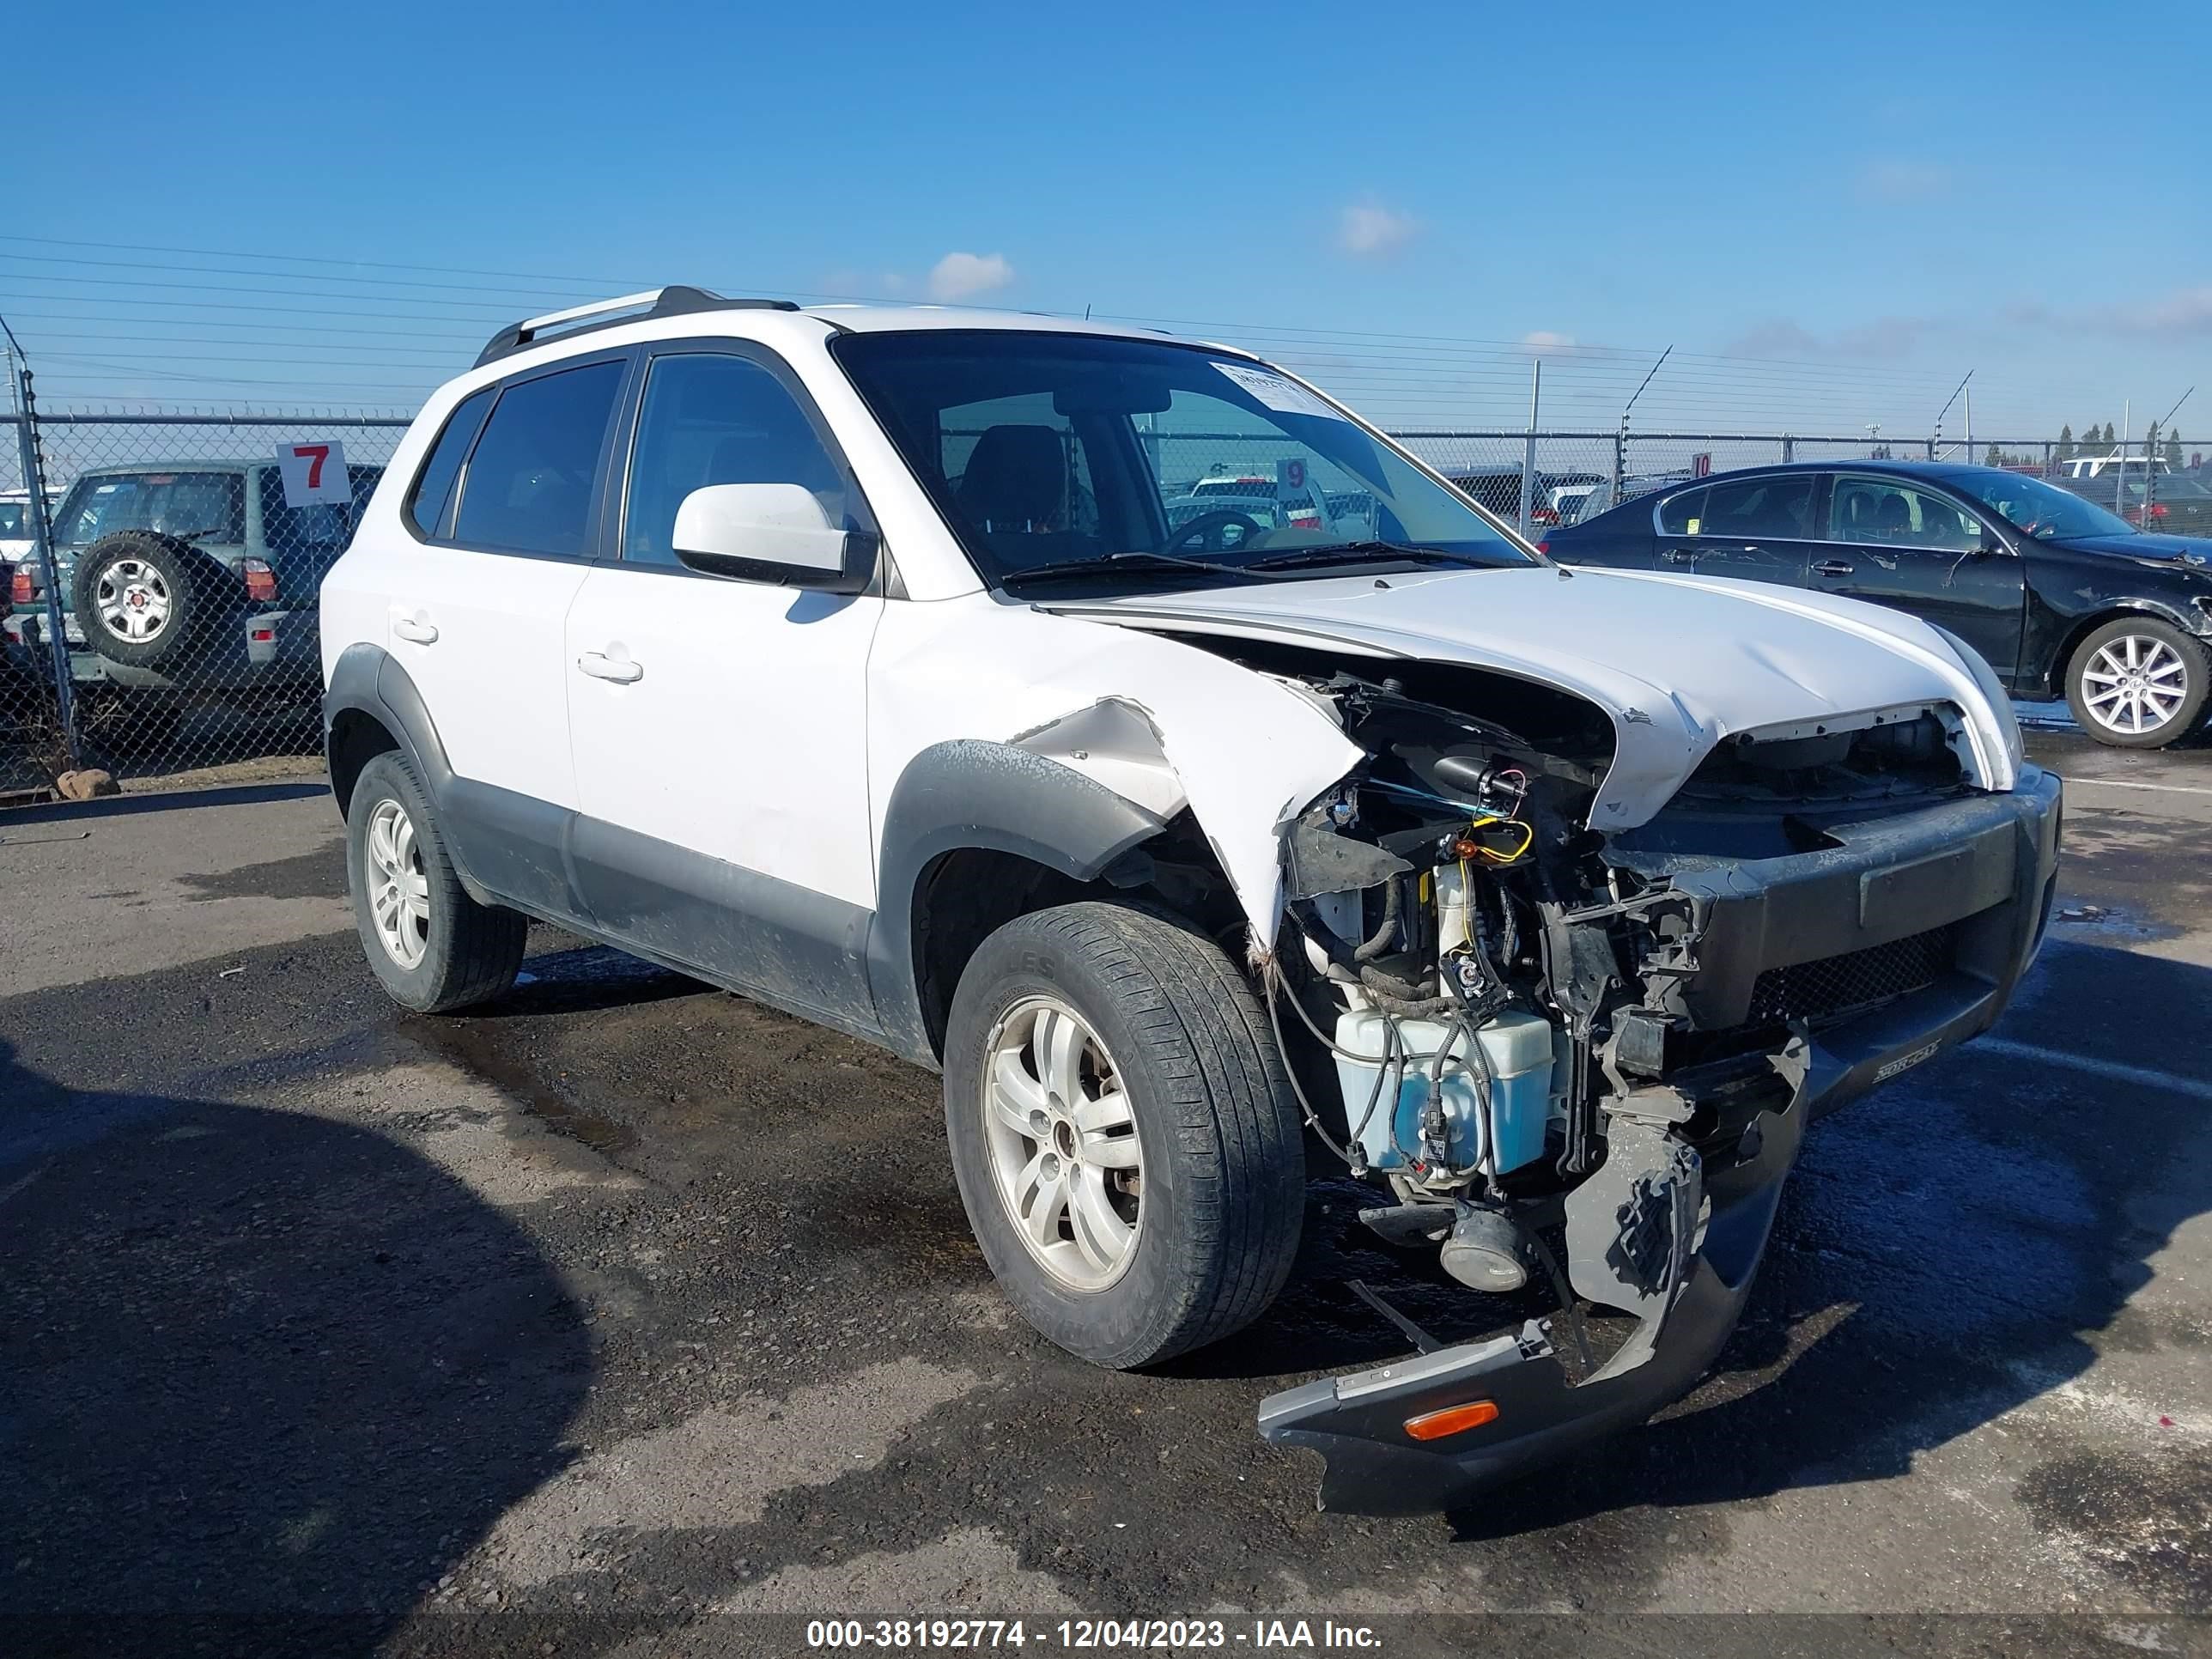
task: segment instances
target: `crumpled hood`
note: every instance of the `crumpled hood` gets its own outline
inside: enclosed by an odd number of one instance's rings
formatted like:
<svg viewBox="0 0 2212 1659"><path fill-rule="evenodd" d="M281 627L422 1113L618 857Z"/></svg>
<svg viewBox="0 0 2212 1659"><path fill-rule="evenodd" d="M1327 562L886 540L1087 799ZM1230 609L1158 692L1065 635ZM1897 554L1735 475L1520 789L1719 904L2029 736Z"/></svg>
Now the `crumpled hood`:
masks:
<svg viewBox="0 0 2212 1659"><path fill-rule="evenodd" d="M1595 828L1632 829L1655 816L1715 744L1731 733L1923 702L1951 702L1964 714L1971 743L1970 771L1984 788L2010 789L2014 778L2002 725L1969 670L1939 633L1917 618L1855 601L1758 584L1644 573L1534 568L1334 578L1186 592L1148 593L1040 607L1106 623L1334 647L1358 655L1456 662L1500 671L1580 695L1607 711L1615 726L1617 756L1592 807Z"/></svg>

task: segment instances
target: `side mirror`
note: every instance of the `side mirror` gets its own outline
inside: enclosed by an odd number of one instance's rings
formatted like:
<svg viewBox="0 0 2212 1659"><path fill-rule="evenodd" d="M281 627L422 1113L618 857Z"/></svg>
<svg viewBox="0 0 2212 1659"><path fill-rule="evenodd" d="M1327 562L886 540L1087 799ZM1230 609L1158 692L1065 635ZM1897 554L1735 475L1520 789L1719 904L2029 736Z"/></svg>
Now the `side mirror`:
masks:
<svg viewBox="0 0 2212 1659"><path fill-rule="evenodd" d="M747 580L842 592L863 591L872 576L878 538L872 532L848 531L832 525L814 493L796 483L734 483L707 486L687 494L678 509L673 532L673 550L684 566L705 574Z"/></svg>

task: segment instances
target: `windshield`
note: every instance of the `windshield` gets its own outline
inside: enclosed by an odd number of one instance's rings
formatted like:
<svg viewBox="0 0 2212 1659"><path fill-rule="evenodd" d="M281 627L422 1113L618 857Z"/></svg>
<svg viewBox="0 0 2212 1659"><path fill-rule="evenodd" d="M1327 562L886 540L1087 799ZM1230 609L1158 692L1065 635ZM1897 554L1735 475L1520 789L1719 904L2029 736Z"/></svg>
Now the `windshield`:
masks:
<svg viewBox="0 0 2212 1659"><path fill-rule="evenodd" d="M1956 477L1952 482L2020 531L2039 540L2138 533L2136 527L2115 514L2067 490L2026 476L1985 471Z"/></svg>
<svg viewBox="0 0 2212 1659"><path fill-rule="evenodd" d="M1124 581L1151 556L1237 568L1305 553L1326 568L1326 549L1387 541L1486 566L1527 566L1532 558L1462 498L1323 400L1261 364L1174 344L1039 332L966 330L844 335L832 349L985 577L996 583L1041 568L1099 562L1098 575ZM1182 581L1219 580L1224 572L1158 563Z"/></svg>
<svg viewBox="0 0 2212 1659"><path fill-rule="evenodd" d="M180 537L204 537L222 544L244 542L243 477L235 472L173 472L88 477L77 481L52 522L56 544L80 547L123 530L149 530Z"/></svg>

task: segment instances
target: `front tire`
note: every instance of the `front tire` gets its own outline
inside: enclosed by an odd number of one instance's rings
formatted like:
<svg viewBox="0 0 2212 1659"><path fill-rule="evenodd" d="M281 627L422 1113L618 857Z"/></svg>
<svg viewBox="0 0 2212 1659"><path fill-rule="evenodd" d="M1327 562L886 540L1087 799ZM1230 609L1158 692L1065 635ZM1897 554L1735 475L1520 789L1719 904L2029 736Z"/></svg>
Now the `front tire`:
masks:
<svg viewBox="0 0 2212 1659"><path fill-rule="evenodd" d="M2067 668L2066 696L2076 720L2094 739L2115 747L2160 748L2192 732L2202 720L2212 684L2212 657L2203 643L2162 620L2144 617L2119 618L2093 631L2076 649Z"/></svg>
<svg viewBox="0 0 2212 1659"><path fill-rule="evenodd" d="M1286 1074L1255 992L1212 942L1167 916L1112 904L1084 902L1021 916L989 935L964 969L952 1003L945 1055L945 1109L955 1174L978 1243L1009 1299L1044 1336L1079 1357L1116 1370L1148 1364L1223 1338L1259 1316L1283 1287L1297 1247L1305 1198L1302 1135Z"/></svg>
<svg viewBox="0 0 2212 1659"><path fill-rule="evenodd" d="M362 941L371 969L395 1001L415 1012L443 1012L487 1000L509 989L520 968L526 938L527 919L512 909L476 903L462 886L443 843L441 826L422 787L403 755L389 750L369 760L356 781L347 811L347 874Z"/></svg>

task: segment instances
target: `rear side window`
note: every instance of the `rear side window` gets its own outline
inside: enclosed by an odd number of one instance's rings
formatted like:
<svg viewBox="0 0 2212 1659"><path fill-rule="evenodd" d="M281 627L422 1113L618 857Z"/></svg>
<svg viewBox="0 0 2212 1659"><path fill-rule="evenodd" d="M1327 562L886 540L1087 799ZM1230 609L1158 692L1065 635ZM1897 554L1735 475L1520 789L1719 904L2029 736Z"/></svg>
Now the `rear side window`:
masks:
<svg viewBox="0 0 2212 1659"><path fill-rule="evenodd" d="M406 514L417 532L434 538L442 526L454 483L495 390L487 386L467 398L452 412L416 479L407 504Z"/></svg>
<svg viewBox="0 0 2212 1659"><path fill-rule="evenodd" d="M295 507L286 503L280 469L270 467L259 470L263 541L267 550L275 555L335 555L343 550L380 474L380 468L357 466L349 468L350 504L316 502Z"/></svg>
<svg viewBox="0 0 2212 1659"><path fill-rule="evenodd" d="M1710 487L1702 512L1703 522L1696 532L1709 536L1794 538L1810 537L1815 475L1806 473L1753 479Z"/></svg>
<svg viewBox="0 0 2212 1659"><path fill-rule="evenodd" d="M558 556L577 556L586 550L598 463L626 364L619 360L598 362L510 385L501 393L470 458L453 533L455 542L484 549Z"/></svg>
<svg viewBox="0 0 2212 1659"><path fill-rule="evenodd" d="M1662 532L1672 535L1688 535L1699 533L1701 526L1702 508L1706 491L1701 489L1686 491L1667 501L1660 509L1659 522Z"/></svg>

